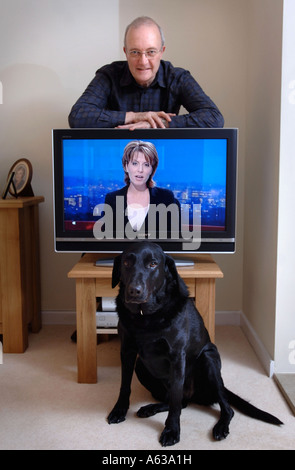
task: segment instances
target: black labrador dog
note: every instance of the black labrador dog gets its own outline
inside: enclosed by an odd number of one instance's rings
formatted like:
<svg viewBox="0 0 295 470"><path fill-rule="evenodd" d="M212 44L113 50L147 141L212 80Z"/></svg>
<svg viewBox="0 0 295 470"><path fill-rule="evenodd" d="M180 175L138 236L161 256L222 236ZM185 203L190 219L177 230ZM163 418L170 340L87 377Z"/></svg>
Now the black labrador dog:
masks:
<svg viewBox="0 0 295 470"><path fill-rule="evenodd" d="M115 258L112 277L113 288L120 282L119 293L116 300L119 319L118 329L121 340L122 381L118 400L108 417L108 423L118 423L124 421L129 407L132 375L135 368L139 380L152 394L159 403L152 403L139 409L137 413L138 417L148 417L163 411L168 411L165 427L160 437L160 443L164 446L171 446L180 440L180 421L181 409L191 402L203 405L220 404L220 418L213 428L214 439L219 440L226 438L229 432L229 424L234 414L230 404L249 416L277 425L282 424L277 418L255 407L225 388L221 375L221 361L217 348L211 341L201 317L188 293L188 289L178 273L173 259L165 254L157 244L143 241L137 243Z"/></svg>

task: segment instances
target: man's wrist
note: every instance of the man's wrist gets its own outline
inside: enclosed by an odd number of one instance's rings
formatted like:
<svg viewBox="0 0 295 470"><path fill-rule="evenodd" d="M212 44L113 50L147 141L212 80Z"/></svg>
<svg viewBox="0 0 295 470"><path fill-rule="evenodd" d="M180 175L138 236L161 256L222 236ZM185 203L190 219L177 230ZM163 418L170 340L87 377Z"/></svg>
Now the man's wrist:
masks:
<svg viewBox="0 0 295 470"><path fill-rule="evenodd" d="M135 118L135 113L131 111L130 112L126 112L125 117L125 124L130 124L134 122Z"/></svg>

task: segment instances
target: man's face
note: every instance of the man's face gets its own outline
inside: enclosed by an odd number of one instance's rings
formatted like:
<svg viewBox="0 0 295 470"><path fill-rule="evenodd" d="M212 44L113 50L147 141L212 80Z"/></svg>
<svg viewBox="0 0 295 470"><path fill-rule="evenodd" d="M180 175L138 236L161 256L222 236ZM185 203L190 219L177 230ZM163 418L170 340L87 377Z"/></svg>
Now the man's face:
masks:
<svg viewBox="0 0 295 470"><path fill-rule="evenodd" d="M126 37L126 47L123 48L126 55L130 71L132 75L138 84L144 87L148 87L153 81L157 73L165 47L162 48L161 43L161 35L156 25L143 25L136 28L132 26L129 30ZM132 57L130 54L131 51L143 52L152 51L158 51L153 58L148 57L144 54L141 54L137 57Z"/></svg>

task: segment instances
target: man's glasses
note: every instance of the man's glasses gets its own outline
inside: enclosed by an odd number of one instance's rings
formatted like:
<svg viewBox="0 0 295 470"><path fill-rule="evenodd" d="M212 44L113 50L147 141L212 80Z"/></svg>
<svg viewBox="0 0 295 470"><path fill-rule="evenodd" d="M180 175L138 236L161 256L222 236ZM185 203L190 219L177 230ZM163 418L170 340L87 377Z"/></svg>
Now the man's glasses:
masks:
<svg viewBox="0 0 295 470"><path fill-rule="evenodd" d="M148 58L151 59L155 58L156 56L160 51L161 50L151 49L150 50L141 52L142 51L132 50L128 51L128 55L132 58L137 59L144 55Z"/></svg>

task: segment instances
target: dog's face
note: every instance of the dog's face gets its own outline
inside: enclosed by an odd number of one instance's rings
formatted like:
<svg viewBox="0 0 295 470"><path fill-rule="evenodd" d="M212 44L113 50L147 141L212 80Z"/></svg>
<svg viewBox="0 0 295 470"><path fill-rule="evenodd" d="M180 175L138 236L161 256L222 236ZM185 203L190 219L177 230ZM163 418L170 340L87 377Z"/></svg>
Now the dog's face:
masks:
<svg viewBox="0 0 295 470"><path fill-rule="evenodd" d="M112 279L112 286L115 287L120 281L123 288L124 300L125 304L129 305L134 304L151 304L155 302L155 296L164 295L167 283L178 285L178 274L173 259L167 256L157 244L146 242L138 242L124 252L119 256L115 258Z"/></svg>

